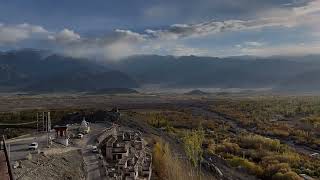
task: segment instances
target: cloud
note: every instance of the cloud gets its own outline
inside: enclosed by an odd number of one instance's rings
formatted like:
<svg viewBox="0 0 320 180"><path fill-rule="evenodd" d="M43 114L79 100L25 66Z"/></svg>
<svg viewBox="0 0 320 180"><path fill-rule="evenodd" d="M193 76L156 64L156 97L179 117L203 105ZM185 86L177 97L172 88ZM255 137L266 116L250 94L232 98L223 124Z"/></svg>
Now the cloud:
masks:
<svg viewBox="0 0 320 180"><path fill-rule="evenodd" d="M137 33L127 30L116 29L115 31L102 37L86 38L77 38L69 43L64 43L60 41L55 41L64 46L62 51L68 55L76 57L93 57L107 59L111 60L120 59L132 55L139 53L143 53L139 49L142 43L147 42L147 36L142 34Z"/></svg>
<svg viewBox="0 0 320 180"><path fill-rule="evenodd" d="M250 48L255 47L253 48L260 47L261 47L265 45L265 43L253 41L249 41L245 42L241 44L238 44L234 47L239 48Z"/></svg>
<svg viewBox="0 0 320 180"><path fill-rule="evenodd" d="M118 36L119 37L123 39L125 39L129 41L133 41L138 42L145 41L148 36L143 34L138 34L140 33L133 32L129 30L116 29L115 32Z"/></svg>
<svg viewBox="0 0 320 180"><path fill-rule="evenodd" d="M72 40L72 43L63 49L67 54L75 56L84 56L89 57L93 56L113 59L117 59L136 54L148 54L152 53L159 54L186 55L204 55L209 54L207 49L193 47L189 47L179 41L190 38L196 38L229 31L242 31L260 29L268 27L276 27L280 26L290 28L306 22L301 20L310 14L318 11L318 9L313 7L319 3L317 2L310 2L299 8L293 7L282 9L281 13L277 10L276 16L268 16L261 18L250 20L235 20L217 21L213 20L200 23L190 24L174 24L166 28L160 29L147 29L142 33L134 32L130 30L118 29L102 37L87 38L83 38L70 30L64 32L73 38L60 38ZM255 48L262 47L264 44L260 42L251 41L253 42L246 42L238 46L244 49L247 48ZM157 8L149 10L148 15L153 16L163 15L163 8Z"/></svg>
<svg viewBox="0 0 320 180"><path fill-rule="evenodd" d="M318 5L319 1L306 4L304 7L288 9L284 12L278 13L282 16L273 16L249 20L235 20L217 21L213 20L205 22L192 24L174 24L166 28L158 29L147 29L141 33L130 31L132 30L116 29L114 32L103 37L89 38L83 38L65 49L65 50L70 55L91 57L94 56L107 59L120 59L131 55L140 54L169 54L178 56L187 55L215 55L206 48L188 47L182 41L192 38L204 37L219 33L228 32L243 31L260 30L264 28L279 27L291 28L307 23L315 25L311 22L318 21L313 17L314 13L320 11L320 9L314 7L314 5ZM277 48L283 50L277 51L273 48L264 47L266 43L254 41L248 41L238 45L235 48L240 48L242 53L257 55L263 55L272 53L283 54L283 52L288 52L291 47L293 51L298 52L296 46L288 46L283 48L279 47ZM318 49L312 48L305 53Z"/></svg>
<svg viewBox="0 0 320 180"><path fill-rule="evenodd" d="M146 44L143 45L140 50L144 54L159 54L159 53L163 55L183 56L195 55L200 56L205 56L209 55L209 51L207 49L192 47L188 46L184 44L175 42L167 41L158 41L156 42L150 42Z"/></svg>
<svg viewBox="0 0 320 180"><path fill-rule="evenodd" d="M313 42L315 43L311 43L305 44L304 43L298 44L292 44L282 45L274 46L276 45L271 46L259 47L260 48L254 47L250 47L242 48L241 50L242 54L248 55L263 56L282 55L299 55L314 54L320 52L320 42Z"/></svg>
<svg viewBox="0 0 320 180"><path fill-rule="evenodd" d="M81 40L68 44L63 48L63 52L70 56L79 57L95 57L99 59L118 60L132 55L143 54L161 54L178 56L189 55L207 55L208 51L206 50L187 46L176 41L167 41L153 37L148 34L142 34L134 32L127 30L116 29L113 33L107 35L107 36L95 38L81 38Z"/></svg>
<svg viewBox="0 0 320 180"><path fill-rule="evenodd" d="M271 18L269 19L250 20L246 21L238 20L216 21L211 21L195 24L175 24L166 29L155 30L147 29L146 33L155 38L167 40L172 40L182 38L193 38L210 35L223 32L230 31L236 31L247 30L258 29L266 27L281 26L289 27L295 25L295 22L280 18L278 19Z"/></svg>
<svg viewBox="0 0 320 180"><path fill-rule="evenodd" d="M318 13L320 10L320 1L318 0L313 0L315 1L311 1L305 6L297 7L293 8L293 10L296 16L300 16L309 14Z"/></svg>
<svg viewBox="0 0 320 180"><path fill-rule="evenodd" d="M57 32L49 32L42 27L28 24L10 25L6 25L0 24L0 44L13 43L17 43L23 40L35 38L47 41L59 51L75 57L94 57L106 59L120 59L131 55L140 54L170 54L179 56L184 55L212 55L214 52L207 50L211 47L203 48L199 48L195 45L193 46L187 45L183 42L193 38L206 37L215 34L226 32L231 32L260 30L264 28L279 27L291 28L307 24L313 27L318 26L320 9L320 1L311 1L299 7L291 5L283 6L286 8L269 9L269 13L263 13L255 19L243 20L231 19L223 21L213 20L190 24L174 24L164 28L155 29L153 28L147 29L140 32L136 32L126 29L117 29L102 36L96 37L88 37L82 36L73 30L66 28ZM256 54L268 52L280 53L279 52L263 43L253 40L236 45L236 48L241 49L241 53ZM162 16L164 12L162 8L157 8L146 12L150 16ZM291 48L296 51L296 46L287 46L282 50L287 50ZM224 54L229 52L223 49ZM311 48L313 51L318 49Z"/></svg>
<svg viewBox="0 0 320 180"><path fill-rule="evenodd" d="M205 56L209 54L209 51L205 49L197 48L193 47L189 47L185 45L181 44L177 44L179 45L176 45L172 48L169 49L172 50L168 52L169 55L180 56L188 56L192 55L199 56Z"/></svg>
<svg viewBox="0 0 320 180"><path fill-rule="evenodd" d="M195 38L199 37L206 36L223 32L234 31L239 31L259 29L270 27L282 26L283 27L292 27L298 25L300 22L296 15L295 16L285 17L276 17L264 18L252 20L235 20L217 21L213 20L200 23L192 24L173 24L167 28L161 29L146 29L144 34L139 34L145 38L154 39L169 40L173 40L189 38Z"/></svg>
<svg viewBox="0 0 320 180"><path fill-rule="evenodd" d="M258 47L263 46L263 43L259 42L251 41L243 43L248 46Z"/></svg>
<svg viewBox="0 0 320 180"><path fill-rule="evenodd" d="M45 35L49 33L47 30L40 26L27 24L28 23L23 23L25 24L12 25L0 24L0 44L7 44L16 43L33 37L34 38L37 36L41 36Z"/></svg>
<svg viewBox="0 0 320 180"><path fill-rule="evenodd" d="M263 13L263 17L255 19L249 20L235 20L217 21L213 20L200 23L192 24L175 24L165 29L147 29L146 33L153 37L166 40L184 38L192 38L202 36L207 36L213 34L229 31L240 31L258 29L281 26L284 27L294 27L303 24L310 23L314 24L315 21L319 22L318 21L319 16L315 16L314 14L320 13L320 1L316 0L317 1L311 1L305 5L300 7L281 8L275 9L269 9L267 13Z"/></svg>
<svg viewBox="0 0 320 180"><path fill-rule="evenodd" d="M81 37L80 36L80 35L76 33L72 30L66 29L64 29L58 33L54 35L50 35L49 34L48 39L56 41L62 43L69 43L77 41L79 41Z"/></svg>

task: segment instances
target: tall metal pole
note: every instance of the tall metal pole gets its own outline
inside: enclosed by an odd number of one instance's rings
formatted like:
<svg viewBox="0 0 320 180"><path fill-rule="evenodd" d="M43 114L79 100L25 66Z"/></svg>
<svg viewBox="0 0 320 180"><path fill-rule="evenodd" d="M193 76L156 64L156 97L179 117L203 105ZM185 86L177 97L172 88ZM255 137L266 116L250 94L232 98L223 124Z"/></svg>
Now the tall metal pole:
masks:
<svg viewBox="0 0 320 180"><path fill-rule="evenodd" d="M10 162L10 151L11 147L10 149L10 144L8 144L8 159Z"/></svg>
<svg viewBox="0 0 320 180"><path fill-rule="evenodd" d="M47 122L46 120L47 124L47 147L49 147L49 135L51 127L51 123L50 112L48 111L46 115L48 116L46 116Z"/></svg>
<svg viewBox="0 0 320 180"><path fill-rule="evenodd" d="M39 120L38 111L36 116L37 122L37 134L39 131Z"/></svg>
<svg viewBox="0 0 320 180"><path fill-rule="evenodd" d="M47 129L47 116L46 112L43 112L43 116L45 127L44 125L44 130L46 133Z"/></svg>
<svg viewBox="0 0 320 180"><path fill-rule="evenodd" d="M51 129L51 120L50 111L48 111L48 131L52 130Z"/></svg>
<svg viewBox="0 0 320 180"><path fill-rule="evenodd" d="M43 128L42 126L44 132L45 130L45 125L44 116L44 112L40 113L42 114L41 118L42 120Z"/></svg>

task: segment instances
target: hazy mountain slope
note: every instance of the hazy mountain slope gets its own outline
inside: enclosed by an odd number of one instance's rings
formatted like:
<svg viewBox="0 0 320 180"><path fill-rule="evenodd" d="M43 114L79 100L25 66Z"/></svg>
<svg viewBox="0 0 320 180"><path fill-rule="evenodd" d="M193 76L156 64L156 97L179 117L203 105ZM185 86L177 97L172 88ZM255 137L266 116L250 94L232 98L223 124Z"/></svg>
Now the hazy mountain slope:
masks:
<svg viewBox="0 0 320 180"><path fill-rule="evenodd" d="M100 73L88 72L84 72L66 73L55 76L48 79L39 80L39 81L25 88L26 90L31 91L43 91L47 92L54 91L93 91L106 89L111 88L131 88L138 87L138 84L127 75L118 71L109 71L107 72Z"/></svg>
<svg viewBox="0 0 320 180"><path fill-rule="evenodd" d="M313 59L308 61L304 59L300 60L289 57L252 58L244 57L219 58L190 56L177 58L172 56L134 56L113 65L113 67L125 72L139 80L139 82L146 83L161 83L169 86L184 87L218 87L222 88L226 87L245 88L270 87L274 87L302 73L320 69L320 62Z"/></svg>
<svg viewBox="0 0 320 180"><path fill-rule="evenodd" d="M315 91L320 90L320 56L313 55L300 57L277 57L261 58L248 56L223 58L187 56L181 57L149 55L133 56L126 59L115 62L103 63L85 59L77 59L55 54L51 54L47 51L31 50L19 50L0 53L0 90L14 91L98 91L101 89L133 88L147 84L160 84L167 87L178 87L203 88L207 87L228 88L260 88L271 87L277 90Z"/></svg>
<svg viewBox="0 0 320 180"><path fill-rule="evenodd" d="M24 90L33 91L61 91L70 90L75 91L92 90L96 90L100 88L131 88L138 87L138 84L126 74L118 71L115 71L101 64L96 63L96 62L84 59L77 59L54 54L48 54L41 51L28 49L28 50L13 51L2 53L0 55L0 89L9 89L13 91L26 91Z"/></svg>
<svg viewBox="0 0 320 180"><path fill-rule="evenodd" d="M320 70L316 70L314 71L310 71L299 74L289 79L282 83L281 84L278 88L278 90L284 90L297 91L312 92L319 91L320 89Z"/></svg>

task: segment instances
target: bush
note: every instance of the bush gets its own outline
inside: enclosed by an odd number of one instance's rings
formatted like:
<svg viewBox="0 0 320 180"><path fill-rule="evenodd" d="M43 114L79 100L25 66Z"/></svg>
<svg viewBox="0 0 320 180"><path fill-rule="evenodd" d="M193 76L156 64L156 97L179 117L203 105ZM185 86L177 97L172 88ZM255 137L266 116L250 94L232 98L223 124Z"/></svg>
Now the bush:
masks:
<svg viewBox="0 0 320 180"><path fill-rule="evenodd" d="M283 174L288 172L292 170L291 169L289 165L290 164L284 163L279 163L275 164L269 164L265 169L264 176L268 178L272 177L276 174L278 173L282 173Z"/></svg>
<svg viewBox="0 0 320 180"><path fill-rule="evenodd" d="M240 146L245 148L252 149L265 149L273 151L280 151L282 148L281 144L279 140L275 140L258 135L250 135L246 136L242 136L240 139Z"/></svg>
<svg viewBox="0 0 320 180"><path fill-rule="evenodd" d="M281 173L282 172L276 173L273 177L272 175L272 180L304 180L301 177L294 172L290 171L291 172Z"/></svg>
<svg viewBox="0 0 320 180"><path fill-rule="evenodd" d="M289 130L283 129L275 128L270 130L271 133L270 134L277 136L284 137L288 137L290 135Z"/></svg>
<svg viewBox="0 0 320 180"><path fill-rule="evenodd" d="M183 138L183 143L186 154L188 158L194 167L197 167L202 158L203 151L202 147L204 139L204 132L201 127L199 129L191 131L193 132L188 132Z"/></svg>
<svg viewBox="0 0 320 180"><path fill-rule="evenodd" d="M264 164L270 164L270 162L275 161L277 161L281 163L287 163L291 165L292 166L297 166L300 161L300 157L299 154L291 152L284 152L286 153L272 155L264 157L262 160Z"/></svg>
<svg viewBox="0 0 320 180"><path fill-rule="evenodd" d="M244 168L248 171L247 172L253 175L260 176L263 174L263 170L260 166L255 164L256 163L251 162L246 159L234 156L232 159L228 160L231 165L236 167L240 167L239 166Z"/></svg>
<svg viewBox="0 0 320 180"><path fill-rule="evenodd" d="M239 154L240 150L240 146L238 144L229 142L222 142L224 143L215 146L215 149L214 147L215 152L220 153L220 152L233 154L237 155L235 154Z"/></svg>

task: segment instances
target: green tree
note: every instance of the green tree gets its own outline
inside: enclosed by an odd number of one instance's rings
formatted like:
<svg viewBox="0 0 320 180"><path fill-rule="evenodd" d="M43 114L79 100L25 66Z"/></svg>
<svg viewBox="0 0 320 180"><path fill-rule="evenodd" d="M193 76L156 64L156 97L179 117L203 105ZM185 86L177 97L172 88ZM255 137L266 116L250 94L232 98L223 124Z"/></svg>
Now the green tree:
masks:
<svg viewBox="0 0 320 180"><path fill-rule="evenodd" d="M188 133L186 135L183 139L185 151L188 158L191 162L194 167L197 167L200 162L201 162L203 153L202 144L204 140L204 131L201 126L198 129Z"/></svg>

